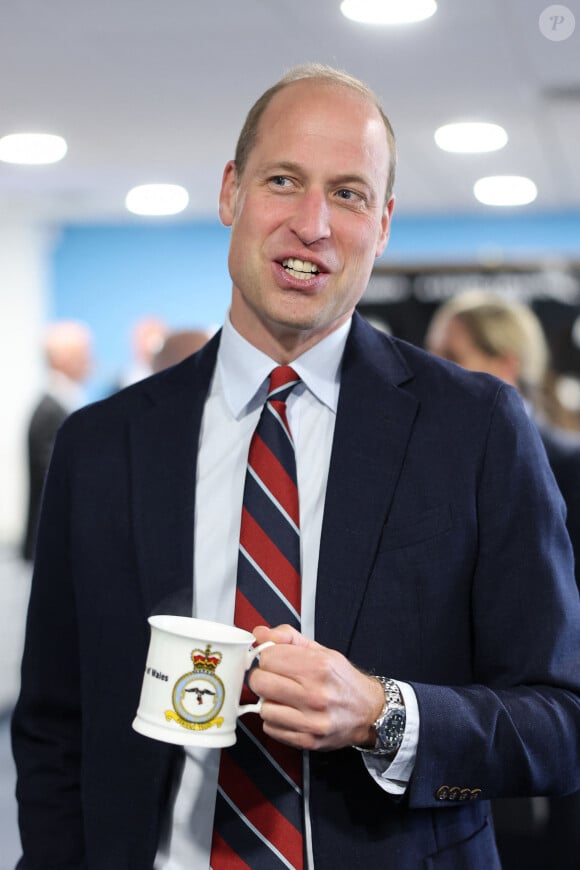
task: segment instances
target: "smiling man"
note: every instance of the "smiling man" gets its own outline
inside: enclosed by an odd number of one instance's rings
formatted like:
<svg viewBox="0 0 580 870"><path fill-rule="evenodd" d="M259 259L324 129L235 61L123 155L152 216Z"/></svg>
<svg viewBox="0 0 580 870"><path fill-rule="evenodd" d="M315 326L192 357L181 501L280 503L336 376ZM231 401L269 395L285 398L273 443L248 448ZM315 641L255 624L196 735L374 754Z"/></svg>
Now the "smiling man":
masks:
<svg viewBox="0 0 580 870"><path fill-rule="evenodd" d="M394 198L386 197L393 144L388 142L387 129L378 108L361 93L331 81L305 79L294 82L277 93L263 112L254 144L244 164L232 160L225 169L220 200L221 221L232 228L229 265L234 285L230 316L233 326L248 340L280 362L290 361L347 321L365 289L376 257L382 253L387 243Z"/></svg>
<svg viewBox="0 0 580 870"><path fill-rule="evenodd" d="M23 663L22 690L12 723L23 848L20 870L78 870L283 868L392 867L401 870L500 870L488 800L495 797L572 791L580 786L577 737L580 727L580 609L563 506L538 438L515 391L489 376L469 373L373 329L354 310L387 243L393 209L395 143L391 127L376 98L363 83L325 66L293 69L252 107L222 181L219 216L231 230L229 265L233 288L230 312L220 333L186 361L69 418L58 437L46 490ZM241 717L236 746L221 750L166 745L133 732L148 641L147 616L165 611L249 627L259 642L272 640L249 677L249 688L263 699L260 715Z"/></svg>

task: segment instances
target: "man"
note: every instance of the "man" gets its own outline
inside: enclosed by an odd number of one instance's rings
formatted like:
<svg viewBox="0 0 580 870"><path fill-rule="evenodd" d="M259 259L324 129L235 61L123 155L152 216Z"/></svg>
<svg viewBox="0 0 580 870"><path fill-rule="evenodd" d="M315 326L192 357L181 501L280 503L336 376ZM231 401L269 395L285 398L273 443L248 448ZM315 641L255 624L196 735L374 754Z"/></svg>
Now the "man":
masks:
<svg viewBox="0 0 580 870"><path fill-rule="evenodd" d="M35 540L43 485L57 431L68 415L83 403L82 385L90 373L92 364L92 340L89 330L84 324L74 321L60 321L49 325L44 335L43 347L47 370L46 387L34 409L29 422L27 437L29 493L26 523L21 555L29 562L34 558Z"/></svg>
<svg viewBox="0 0 580 870"><path fill-rule="evenodd" d="M213 333L208 329L192 329L190 330L181 330L169 331L161 347L155 354L152 363L152 372L157 372L176 364L200 349L210 338Z"/></svg>
<svg viewBox="0 0 580 870"><path fill-rule="evenodd" d="M134 322L131 329L130 338L132 358L128 367L123 371L112 385L109 393L117 391L147 377L156 371L154 364L156 356L162 348L169 333L169 327L161 318L154 316L142 316Z"/></svg>
<svg viewBox="0 0 580 870"><path fill-rule="evenodd" d="M203 868L209 864L214 810L224 799L219 753L177 749L137 735L130 728L138 701L148 640L146 617L153 612L178 612L226 622L235 618L237 548L246 458L272 368L289 363L301 382L287 399L287 419L296 447L302 557L301 631L284 625L255 625L257 641L274 640L248 681L262 699L263 738L300 754L304 824L287 829L306 856L291 862L270 844L258 818L270 813L261 782L247 783L254 819L241 838L251 857L235 858L216 809L214 841L230 850L229 864L211 854L212 867L378 867L499 868L487 799L501 795L573 790L578 784L580 611L561 499L517 394L493 379L466 372L379 333L352 312L388 239L393 203L394 140L388 122L366 86L330 69L298 69L262 97L251 111L221 185L220 217L231 230L229 265L234 289L225 329L189 360L70 419L57 441L41 526L20 695L13 726L24 856L21 868Z"/></svg>

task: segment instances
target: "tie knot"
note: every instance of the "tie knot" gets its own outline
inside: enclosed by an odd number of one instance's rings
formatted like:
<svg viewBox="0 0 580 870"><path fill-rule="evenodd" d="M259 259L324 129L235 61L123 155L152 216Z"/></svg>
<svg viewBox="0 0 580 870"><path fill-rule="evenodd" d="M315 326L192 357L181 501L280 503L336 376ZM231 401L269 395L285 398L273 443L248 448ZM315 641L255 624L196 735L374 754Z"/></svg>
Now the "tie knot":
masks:
<svg viewBox="0 0 580 870"><path fill-rule="evenodd" d="M284 403L292 390L301 380L291 366L278 366L271 372L267 400L277 399Z"/></svg>

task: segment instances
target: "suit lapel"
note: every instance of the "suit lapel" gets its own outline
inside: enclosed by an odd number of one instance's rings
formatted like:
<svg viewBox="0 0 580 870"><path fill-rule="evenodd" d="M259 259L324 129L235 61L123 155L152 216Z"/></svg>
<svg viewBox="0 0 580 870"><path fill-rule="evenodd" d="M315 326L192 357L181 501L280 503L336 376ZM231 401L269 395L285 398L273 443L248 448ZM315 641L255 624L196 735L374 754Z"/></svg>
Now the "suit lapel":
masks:
<svg viewBox="0 0 580 870"><path fill-rule="evenodd" d="M130 441L134 526L138 564L148 613L168 612L183 615L192 615L193 543L196 468L200 426L205 399L214 367L219 339L217 335L201 352L162 377L152 380L148 388L150 404L146 412L131 424Z"/></svg>
<svg viewBox="0 0 580 870"><path fill-rule="evenodd" d="M398 481L418 406L415 398L398 386L413 376L392 344L372 331L359 317L355 315L343 361L341 387L330 466L320 550L316 600L316 639L321 643L346 653L371 570L375 555Z"/></svg>

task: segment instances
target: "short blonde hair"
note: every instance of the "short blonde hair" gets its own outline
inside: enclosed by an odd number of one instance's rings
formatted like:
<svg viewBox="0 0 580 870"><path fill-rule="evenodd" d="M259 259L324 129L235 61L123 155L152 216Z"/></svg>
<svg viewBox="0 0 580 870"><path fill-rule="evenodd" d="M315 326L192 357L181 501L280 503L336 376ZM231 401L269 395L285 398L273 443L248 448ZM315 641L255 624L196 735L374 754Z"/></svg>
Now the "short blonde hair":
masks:
<svg viewBox="0 0 580 870"><path fill-rule="evenodd" d="M429 333L453 319L459 320L468 331L471 338L480 351L494 358L515 355L520 365L518 386L525 395L540 388L545 376L549 360L549 351L542 325L536 315L527 305L487 291L469 290L455 296L437 310L429 328Z"/></svg>

